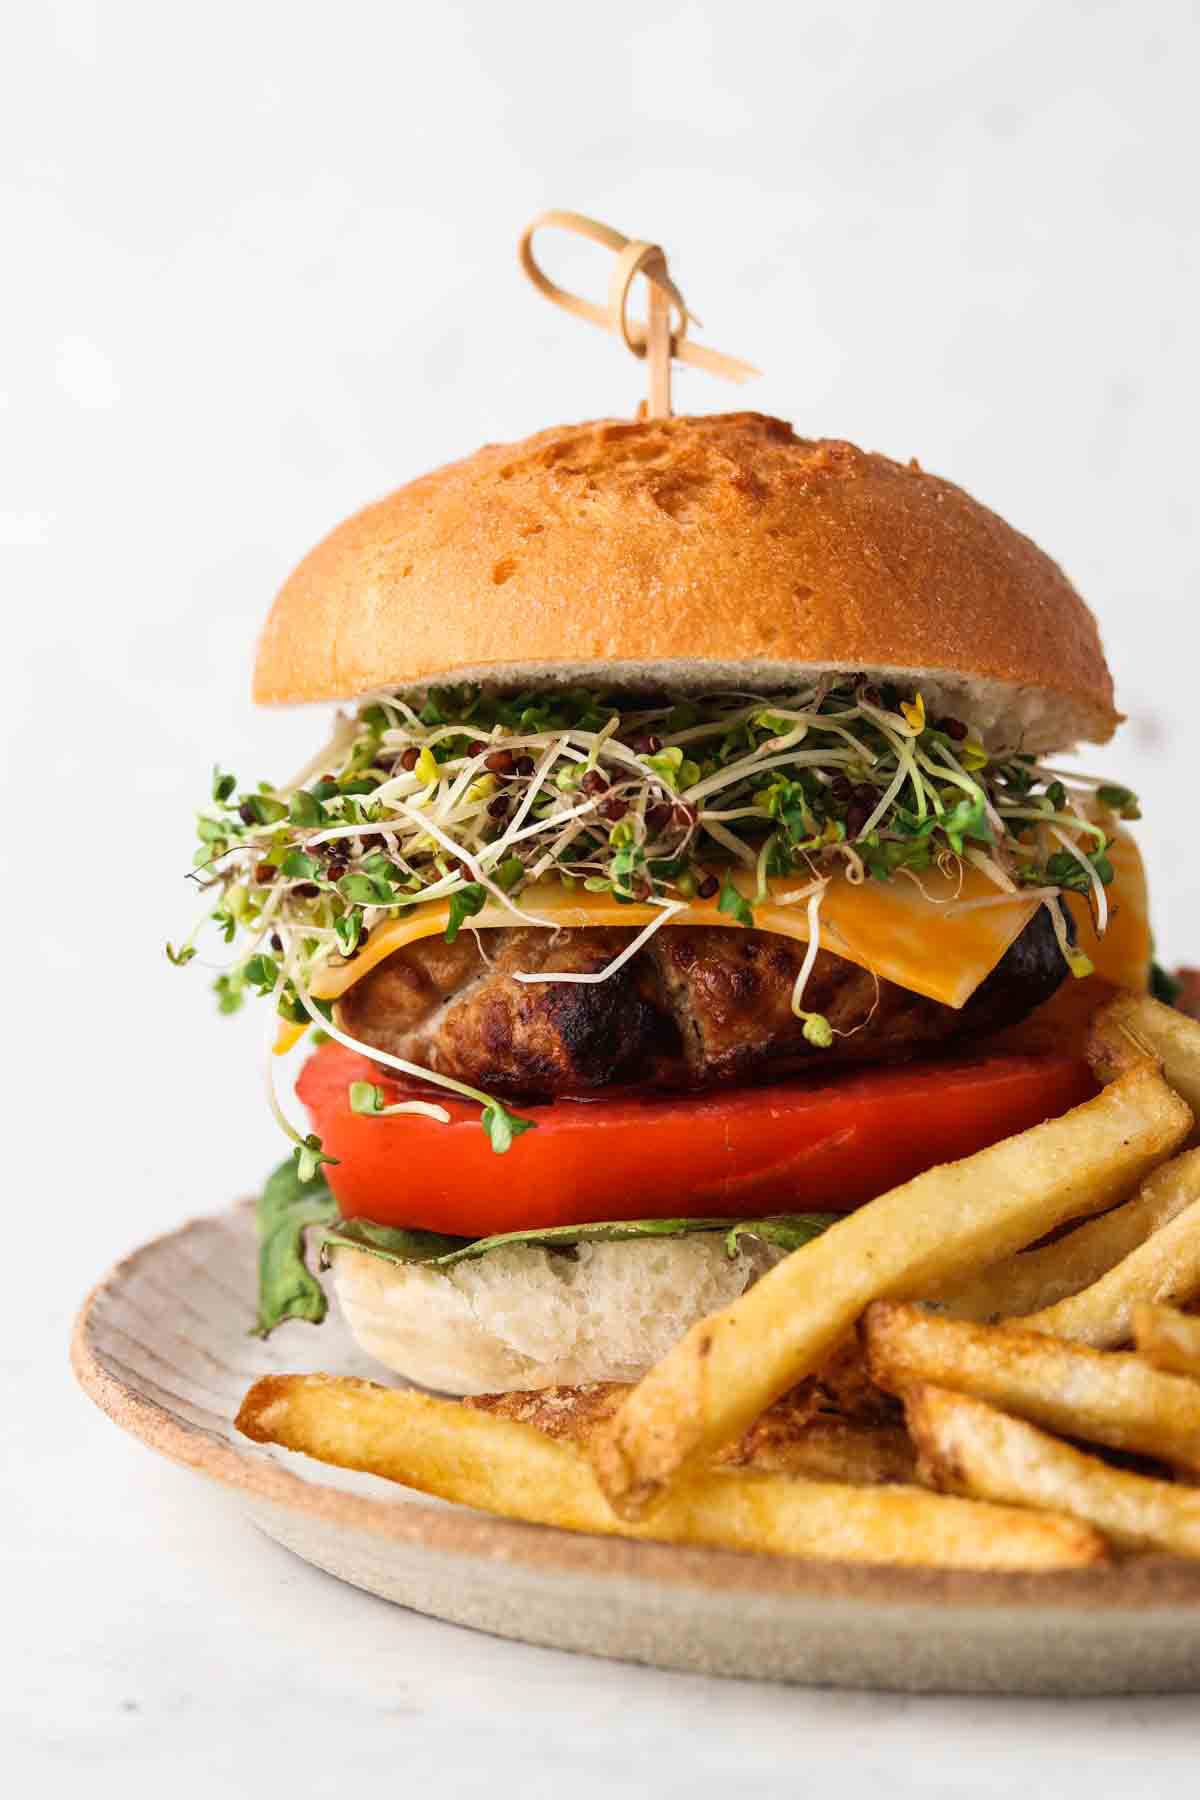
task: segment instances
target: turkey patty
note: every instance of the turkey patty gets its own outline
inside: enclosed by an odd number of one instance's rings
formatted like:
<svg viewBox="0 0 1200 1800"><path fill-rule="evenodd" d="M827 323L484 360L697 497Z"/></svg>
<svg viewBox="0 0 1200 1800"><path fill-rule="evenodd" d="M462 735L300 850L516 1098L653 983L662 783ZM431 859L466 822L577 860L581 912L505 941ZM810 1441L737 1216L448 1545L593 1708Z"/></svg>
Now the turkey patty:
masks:
<svg viewBox="0 0 1200 1800"><path fill-rule="evenodd" d="M513 973L593 973L604 969L636 934L621 928L565 929L505 928L461 933L453 944L427 937L395 953L344 994L335 1016L343 1029L368 1046L487 1090L514 1097L584 1095L611 1088L705 1089L848 1065L902 1060L925 1050L978 1037L1019 1021L1058 987L1067 972L1048 913L1042 908L962 1009L951 1008L872 975L826 950L819 951L805 989L804 1008L826 1015L836 1035L829 1049L807 1043L790 999L807 946L766 931L704 926L665 927L616 973L599 983L519 983Z"/></svg>

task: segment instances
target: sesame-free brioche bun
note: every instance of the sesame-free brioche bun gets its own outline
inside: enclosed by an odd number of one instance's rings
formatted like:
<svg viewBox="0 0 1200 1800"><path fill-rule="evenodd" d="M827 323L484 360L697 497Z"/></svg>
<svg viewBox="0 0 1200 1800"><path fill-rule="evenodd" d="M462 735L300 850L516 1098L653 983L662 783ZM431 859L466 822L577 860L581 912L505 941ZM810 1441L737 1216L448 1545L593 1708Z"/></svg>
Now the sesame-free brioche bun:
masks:
<svg viewBox="0 0 1200 1800"><path fill-rule="evenodd" d="M818 671L863 671L921 686L936 706L966 710L992 743L1044 752L1110 737L1119 719L1095 621L1059 567L1026 538L959 488L918 468L837 441L799 439L785 422L749 413L555 427L514 445L494 445L410 483L339 525L296 569L274 602L259 645L253 696L266 704L345 699L450 680L577 682L638 689L780 688Z"/></svg>

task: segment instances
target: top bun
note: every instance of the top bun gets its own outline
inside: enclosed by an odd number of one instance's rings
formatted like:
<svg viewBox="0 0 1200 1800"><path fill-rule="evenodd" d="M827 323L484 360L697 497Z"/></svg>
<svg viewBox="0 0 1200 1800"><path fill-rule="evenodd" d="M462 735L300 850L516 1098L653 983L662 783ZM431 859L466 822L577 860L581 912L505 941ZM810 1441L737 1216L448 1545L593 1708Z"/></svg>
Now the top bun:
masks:
<svg viewBox="0 0 1200 1800"><path fill-rule="evenodd" d="M554 427L514 445L491 446L408 484L340 525L303 560L275 600L259 645L253 697L268 704L338 699L453 680L568 682L650 690L775 689L824 671L861 671L921 687L938 710L962 709L993 743L1042 752L1109 738L1120 718L1094 618L1055 562L961 489L924 471L838 441L799 439L785 422L747 413Z"/></svg>

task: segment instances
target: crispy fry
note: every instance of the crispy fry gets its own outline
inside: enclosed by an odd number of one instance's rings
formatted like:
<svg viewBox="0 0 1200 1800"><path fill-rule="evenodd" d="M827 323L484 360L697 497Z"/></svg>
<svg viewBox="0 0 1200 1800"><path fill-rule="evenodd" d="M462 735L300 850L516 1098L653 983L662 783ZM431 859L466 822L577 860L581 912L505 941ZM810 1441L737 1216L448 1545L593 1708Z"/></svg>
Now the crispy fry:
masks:
<svg viewBox="0 0 1200 1800"><path fill-rule="evenodd" d="M1132 1311L1134 1339L1139 1355L1159 1369L1171 1371L1200 1382L1200 1320L1164 1305L1144 1301L1136 1304Z"/></svg>
<svg viewBox="0 0 1200 1800"><path fill-rule="evenodd" d="M902 1396L912 1386L930 1384L969 1394L1046 1427L1082 1439L1200 1470L1200 1385L1148 1366L1138 1355L1093 1350L1013 1328L987 1326L942 1318L911 1305L877 1301L867 1311L863 1324L871 1376L883 1387Z"/></svg>
<svg viewBox="0 0 1200 1800"><path fill-rule="evenodd" d="M716 1464L763 1472L808 1476L814 1479L863 1485L914 1481L915 1455L903 1425L889 1417L896 1404L872 1386L876 1417L846 1417L820 1409L825 1396L814 1381L791 1390L766 1411L739 1441L722 1449ZM586 1448L599 1425L613 1414L632 1385L627 1383L593 1383L528 1391L510 1391L465 1398L464 1406L532 1425L545 1434ZM864 1366L861 1380L867 1386Z"/></svg>
<svg viewBox="0 0 1200 1800"><path fill-rule="evenodd" d="M650 1524L632 1525L615 1518L595 1483L586 1459L571 1442L546 1435L530 1425L413 1392L388 1390L360 1380L309 1375L268 1377L253 1385L242 1404L236 1424L247 1436L315 1456L324 1462L369 1472L440 1497L508 1517L589 1532L843 1561L982 1569L1030 1570L1103 1564L1109 1557L1103 1537L1075 1520L937 1495L913 1486L859 1487L737 1471L709 1471L682 1484Z"/></svg>
<svg viewBox="0 0 1200 1800"><path fill-rule="evenodd" d="M1116 1204L1154 1166L1172 1152L1191 1128L1191 1113L1149 1063L1132 1070L1075 1110L949 1166L933 1169L859 1209L775 1267L734 1304L698 1323L630 1393L613 1419L598 1431L590 1449L597 1475L613 1506L625 1517L640 1517L686 1469L702 1466L785 1390L818 1367L874 1297L919 1295L948 1281L970 1263L994 1262L1068 1220Z"/></svg>
<svg viewBox="0 0 1200 1800"><path fill-rule="evenodd" d="M1200 1557L1200 1490L1121 1471L977 1400L930 1384L912 1389L906 1400L909 1428L919 1449L923 1475L944 1491L1067 1513L1090 1523L1121 1547L1138 1550L1160 1549Z"/></svg>
<svg viewBox="0 0 1200 1800"><path fill-rule="evenodd" d="M1094 1017L1087 1053L1097 1078L1106 1081L1128 1069L1141 1055L1148 1054L1161 1063L1165 1080L1191 1107L1197 1121L1191 1142L1200 1137L1200 1022L1143 994L1120 994Z"/></svg>
<svg viewBox="0 0 1200 1800"><path fill-rule="evenodd" d="M1148 1057L1161 1067L1161 1060L1143 1038L1135 1035L1129 1018L1136 996L1118 991L1116 995L1092 1014L1085 1043L1085 1052L1094 1077L1104 1085L1124 1074Z"/></svg>
<svg viewBox="0 0 1200 1800"><path fill-rule="evenodd" d="M463 1397L462 1404L468 1408L533 1426L545 1435L555 1439L565 1439L578 1447L585 1447L601 1421L612 1416L632 1384L613 1381L596 1381L574 1385L558 1384L535 1390L505 1390ZM811 1402L802 1390L796 1412L797 1420L805 1420L811 1415ZM787 1407L790 1397L786 1395L778 1404Z"/></svg>
<svg viewBox="0 0 1200 1800"><path fill-rule="evenodd" d="M770 1412L753 1427L734 1452L719 1452L718 1463L822 1481L864 1486L913 1482L915 1478L915 1452L903 1426L865 1423L831 1416L817 1416L795 1434L772 1427Z"/></svg>
<svg viewBox="0 0 1200 1800"><path fill-rule="evenodd" d="M1092 1285L1200 1195L1200 1150L1192 1150L1153 1170L1130 1201L1039 1248L1023 1251L929 1297L954 1317L978 1320L1018 1317L1043 1309Z"/></svg>
<svg viewBox="0 0 1200 1800"><path fill-rule="evenodd" d="M1109 1347L1130 1342L1133 1333L1132 1309L1140 1301L1186 1301L1200 1291L1200 1200L1196 1200L1091 1286L1070 1297L1024 1318L1021 1323L1031 1330L1096 1347Z"/></svg>

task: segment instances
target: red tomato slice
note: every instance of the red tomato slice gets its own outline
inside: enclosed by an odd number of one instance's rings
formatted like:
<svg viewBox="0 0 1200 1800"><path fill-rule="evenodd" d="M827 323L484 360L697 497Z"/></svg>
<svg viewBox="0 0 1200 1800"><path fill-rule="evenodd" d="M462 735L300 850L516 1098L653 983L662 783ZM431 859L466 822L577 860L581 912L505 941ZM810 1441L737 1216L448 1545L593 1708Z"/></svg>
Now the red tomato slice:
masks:
<svg viewBox="0 0 1200 1800"><path fill-rule="evenodd" d="M937 1163L960 1158L1091 1098L1097 1090L1086 1064L1071 1055L998 1055L855 1073L819 1084L800 1082L701 1095L629 1097L516 1105L511 1109L537 1123L501 1156L492 1151L476 1106L437 1093L453 1117L449 1126L416 1114L373 1119L350 1111L347 1087L355 1080L374 1080L390 1105L406 1093L365 1058L331 1041L317 1050L302 1070L297 1089L328 1154L340 1160L324 1171L343 1215L469 1237L542 1226L655 1217L757 1217L774 1212L847 1211Z"/></svg>

